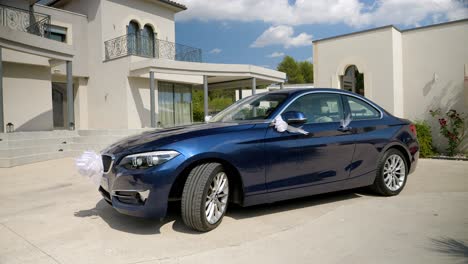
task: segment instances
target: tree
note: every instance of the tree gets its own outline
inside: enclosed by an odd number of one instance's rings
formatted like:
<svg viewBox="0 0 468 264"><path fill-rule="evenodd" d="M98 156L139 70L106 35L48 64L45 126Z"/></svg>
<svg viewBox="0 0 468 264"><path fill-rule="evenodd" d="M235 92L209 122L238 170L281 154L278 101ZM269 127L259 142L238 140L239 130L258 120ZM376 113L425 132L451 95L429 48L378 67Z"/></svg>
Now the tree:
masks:
<svg viewBox="0 0 468 264"><path fill-rule="evenodd" d="M292 84L309 83L313 83L313 64L307 61L298 62L290 56L285 56L283 60L278 64L277 70L281 71L286 73L287 77L287 83Z"/></svg>
<svg viewBox="0 0 468 264"><path fill-rule="evenodd" d="M302 75L304 79L305 83L313 83L314 79L313 78L313 64L307 61L301 61L303 62L299 62L299 67Z"/></svg>
<svg viewBox="0 0 468 264"><path fill-rule="evenodd" d="M224 109L230 105L235 101L235 90L231 89L224 90L222 89L215 90L209 91L208 97L209 113L213 114L218 112ZM202 89L193 89L192 94L192 100L193 122L204 122L204 97Z"/></svg>
<svg viewBox="0 0 468 264"><path fill-rule="evenodd" d="M279 71L285 72L287 76L287 83L294 84L300 83L304 83L304 78L299 67L299 66L295 60L290 56L285 56L278 66L277 69Z"/></svg>

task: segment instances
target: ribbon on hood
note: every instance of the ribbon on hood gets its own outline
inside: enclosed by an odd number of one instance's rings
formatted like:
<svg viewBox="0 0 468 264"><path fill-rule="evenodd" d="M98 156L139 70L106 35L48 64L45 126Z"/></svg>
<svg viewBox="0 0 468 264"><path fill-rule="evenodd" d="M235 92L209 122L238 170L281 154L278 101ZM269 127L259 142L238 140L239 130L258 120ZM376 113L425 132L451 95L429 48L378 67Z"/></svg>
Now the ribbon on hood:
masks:
<svg viewBox="0 0 468 264"><path fill-rule="evenodd" d="M75 165L80 175L89 178L95 185L100 186L101 180L103 173L103 165L101 155L98 154L92 151L85 151L82 155L75 159Z"/></svg>
<svg viewBox="0 0 468 264"><path fill-rule="evenodd" d="M286 122L282 119L281 115L278 115L274 120L275 129L279 132L282 133L286 131L290 132L291 133L300 133L306 135L310 134L309 133L301 128L302 127L296 128L298 127L291 126Z"/></svg>

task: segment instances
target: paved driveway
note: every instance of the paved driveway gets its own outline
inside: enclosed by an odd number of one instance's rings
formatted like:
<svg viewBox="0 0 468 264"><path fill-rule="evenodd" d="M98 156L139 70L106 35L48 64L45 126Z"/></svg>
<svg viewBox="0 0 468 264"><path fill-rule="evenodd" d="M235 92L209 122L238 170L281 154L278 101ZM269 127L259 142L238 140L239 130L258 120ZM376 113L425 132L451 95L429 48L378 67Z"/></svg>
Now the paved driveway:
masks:
<svg viewBox="0 0 468 264"><path fill-rule="evenodd" d="M103 201L93 185L75 172L72 159L64 159L0 170L0 263L188 263L405 263L468 263L468 162L428 160L421 160L416 173L411 175L405 190L397 197L386 198L374 196L370 193L355 190L248 208L231 207L221 226L212 232L202 234L193 232L185 227L178 214L178 209L174 206L167 220L162 223L120 215Z"/></svg>

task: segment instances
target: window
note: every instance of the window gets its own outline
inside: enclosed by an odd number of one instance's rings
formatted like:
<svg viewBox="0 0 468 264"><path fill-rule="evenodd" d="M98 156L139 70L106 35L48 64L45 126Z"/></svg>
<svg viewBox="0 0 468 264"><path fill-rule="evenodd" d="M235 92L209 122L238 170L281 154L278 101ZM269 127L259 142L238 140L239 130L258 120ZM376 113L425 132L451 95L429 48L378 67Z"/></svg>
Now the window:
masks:
<svg viewBox="0 0 468 264"><path fill-rule="evenodd" d="M67 30L67 28L59 26L49 24L46 28L46 35L48 35L48 38L51 39L61 42L66 42Z"/></svg>
<svg viewBox="0 0 468 264"><path fill-rule="evenodd" d="M349 96L345 96L346 99L350 108L351 114L353 120L360 120L371 119L380 118L380 112L372 106L369 104L357 98Z"/></svg>
<svg viewBox="0 0 468 264"><path fill-rule="evenodd" d="M286 93L280 93L276 94L261 94L248 97L240 100L235 103L219 113L209 121L216 122L232 122L246 120L258 120L267 119L273 112L288 96Z"/></svg>
<svg viewBox="0 0 468 264"><path fill-rule="evenodd" d="M140 47L139 28L139 24L135 21L131 21L127 27L127 50L128 54L138 54Z"/></svg>
<svg viewBox="0 0 468 264"><path fill-rule="evenodd" d="M305 95L297 99L290 105L287 108L284 112L293 111L299 111L303 113L307 119L307 124L316 123L339 122L343 117L343 109L341 101L340 95L336 94L318 93L314 93Z"/></svg>
<svg viewBox="0 0 468 264"><path fill-rule="evenodd" d="M154 33L152 27L148 25L145 25L142 30L141 36L141 55L149 57L154 57Z"/></svg>

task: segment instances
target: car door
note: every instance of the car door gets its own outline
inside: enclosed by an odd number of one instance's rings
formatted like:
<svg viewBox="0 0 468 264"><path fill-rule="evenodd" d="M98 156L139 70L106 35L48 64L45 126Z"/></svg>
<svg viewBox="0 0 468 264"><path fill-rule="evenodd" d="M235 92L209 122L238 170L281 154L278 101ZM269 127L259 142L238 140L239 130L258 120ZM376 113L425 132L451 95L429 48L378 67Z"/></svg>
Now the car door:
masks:
<svg viewBox="0 0 468 264"><path fill-rule="evenodd" d="M389 134L391 135L395 133L398 127L387 125L385 120L383 118L383 113L376 107L366 100L352 95L342 95L343 100L346 111L349 112L352 120L349 125L352 129L354 136L356 146L352 163L350 167L350 178L354 178L371 172L375 170L380 156L380 151L388 142Z"/></svg>
<svg viewBox="0 0 468 264"><path fill-rule="evenodd" d="M349 131L340 131L340 122L344 116L344 105L339 93L312 92L298 97L281 112L285 113L291 111L301 111L308 121L301 127L310 134L284 132L280 133L273 127L268 128L265 141L266 173L267 190L270 192L340 181L347 179L349 172L348 167L351 162L354 150L353 134Z"/></svg>

